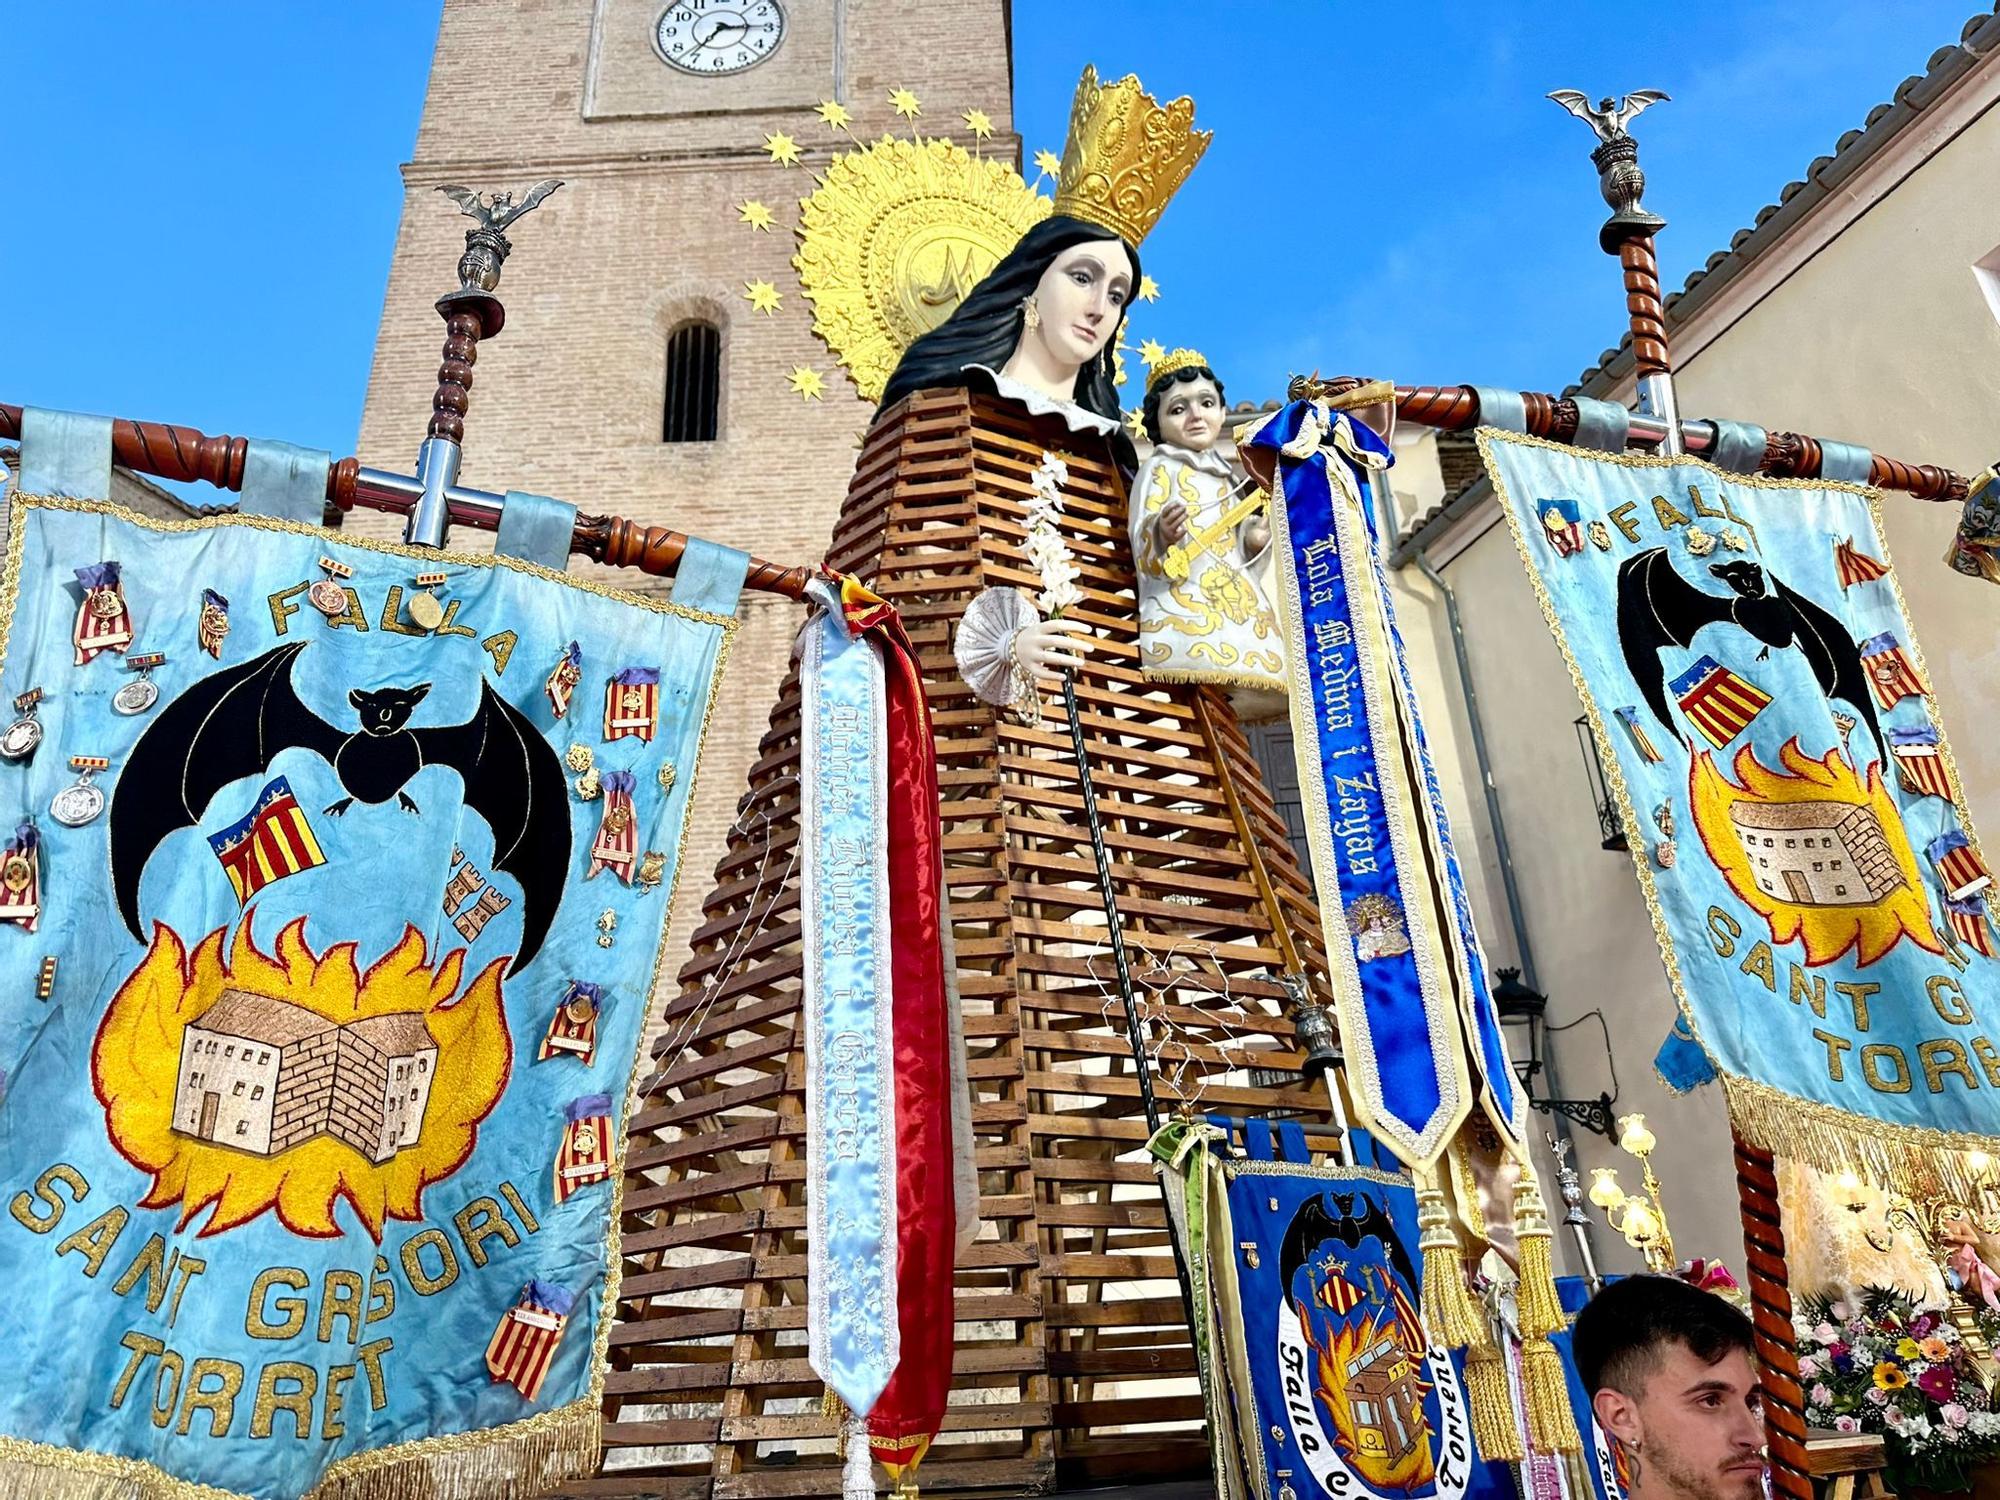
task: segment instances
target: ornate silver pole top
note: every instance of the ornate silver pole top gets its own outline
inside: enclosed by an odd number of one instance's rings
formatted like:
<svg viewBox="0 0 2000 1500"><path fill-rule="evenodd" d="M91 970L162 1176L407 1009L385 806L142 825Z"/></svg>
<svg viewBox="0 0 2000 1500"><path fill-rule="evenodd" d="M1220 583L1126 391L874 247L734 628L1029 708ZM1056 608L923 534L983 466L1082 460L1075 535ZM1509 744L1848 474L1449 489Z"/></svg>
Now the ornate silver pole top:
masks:
<svg viewBox="0 0 2000 1500"><path fill-rule="evenodd" d="M1629 239L1650 235L1665 227L1666 220L1645 211L1640 202L1646 182L1637 162L1637 144L1626 128L1629 122L1647 107L1670 98L1664 91L1648 89L1635 91L1616 101L1605 97L1593 107L1583 91L1563 89L1546 96L1589 125L1600 143L1591 156L1600 173L1600 190L1613 215L1600 229L1600 243L1607 252L1616 253L1620 244Z"/></svg>
<svg viewBox="0 0 2000 1500"><path fill-rule="evenodd" d="M1572 1142L1549 1131L1544 1137L1557 1162L1559 1191L1565 1206L1564 1225L1583 1226L1588 1222L1582 1207L1584 1198L1578 1173L1570 1160Z"/></svg>
<svg viewBox="0 0 2000 1500"><path fill-rule="evenodd" d="M464 251L457 265L460 287L437 303L442 313L451 305L470 306L481 315L483 337L491 337L499 331L503 318L497 298L492 295L500 278L502 266L512 247L505 231L564 184L558 179L547 179L531 187L517 204L509 190L487 194L459 185L441 185L438 190L452 199L464 215L474 220L476 226L466 231Z"/></svg>

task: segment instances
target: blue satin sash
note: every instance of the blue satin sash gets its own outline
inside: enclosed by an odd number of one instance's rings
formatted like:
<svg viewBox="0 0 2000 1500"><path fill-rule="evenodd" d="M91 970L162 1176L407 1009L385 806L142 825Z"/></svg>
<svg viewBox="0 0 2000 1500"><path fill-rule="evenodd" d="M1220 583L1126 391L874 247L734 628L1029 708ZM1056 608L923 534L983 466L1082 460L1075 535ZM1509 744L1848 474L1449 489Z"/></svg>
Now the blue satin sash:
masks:
<svg viewBox="0 0 2000 1500"><path fill-rule="evenodd" d="M1380 562L1371 510L1362 497L1371 471L1392 461L1387 445L1363 425L1311 403L1294 402L1273 415L1247 441L1273 451L1285 503L1272 507L1292 692L1294 745L1349 1078L1365 1121L1405 1162L1429 1164L1481 1097L1496 1126L1517 1142L1524 1132L1523 1108L1500 1036L1486 970Z"/></svg>
<svg viewBox="0 0 2000 1500"><path fill-rule="evenodd" d="M818 607L803 634L802 841L807 1079L809 1361L812 1368L858 1417L868 1414L898 1361L896 1179L893 1081L887 1072L891 1051L891 967L886 816L886 700L883 663L873 642L848 634L837 594L818 582L810 595Z"/></svg>

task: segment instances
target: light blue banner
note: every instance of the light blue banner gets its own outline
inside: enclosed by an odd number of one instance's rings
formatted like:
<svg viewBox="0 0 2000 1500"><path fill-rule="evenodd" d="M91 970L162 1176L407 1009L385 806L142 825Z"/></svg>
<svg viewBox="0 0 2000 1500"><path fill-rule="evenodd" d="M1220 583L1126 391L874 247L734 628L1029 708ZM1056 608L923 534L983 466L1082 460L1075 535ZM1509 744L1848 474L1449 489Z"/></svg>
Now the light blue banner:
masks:
<svg viewBox="0 0 2000 1500"><path fill-rule="evenodd" d="M29 760L0 761L0 818L39 829L38 918L0 923L0 1284L0 1334L21 1376L0 1389L0 1489L59 1494L85 1472L177 1481L273 1500L337 1486L339 1495L540 1493L596 1465L604 1340L616 1301L622 1129L694 786L703 725L735 621L605 589L509 559L411 550L251 516L161 524L101 505L14 500L0 702L39 688L43 739ZM570 784L586 749L601 773L631 772L631 864L585 878L608 800L583 801ZM80 570L115 559L131 641L79 664ZM660 669L656 736L603 740L603 675L629 662ZM542 685L572 640L591 673L560 720ZM203 649L203 591L231 602L216 657ZM433 591L444 618L427 632L408 609L420 587Z"/></svg>
<svg viewBox="0 0 2000 1500"><path fill-rule="evenodd" d="M2000 1097L2000 976L1989 909L1992 893L1869 493L1846 484L1742 477L1696 461L1600 456L1486 429L1480 445L1545 611L1580 685L1679 1005L1692 1034L1724 1080L1738 1127L1754 1142L1831 1167L1854 1164L1908 1182L1943 1149L1991 1145Z"/></svg>

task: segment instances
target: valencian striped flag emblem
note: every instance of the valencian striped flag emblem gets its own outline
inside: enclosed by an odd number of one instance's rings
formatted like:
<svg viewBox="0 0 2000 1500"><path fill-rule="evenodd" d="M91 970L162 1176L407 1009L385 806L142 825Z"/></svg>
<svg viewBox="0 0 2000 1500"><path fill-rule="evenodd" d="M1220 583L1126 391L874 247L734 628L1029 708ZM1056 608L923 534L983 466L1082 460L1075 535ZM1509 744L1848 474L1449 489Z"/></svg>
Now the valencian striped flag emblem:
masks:
<svg viewBox="0 0 2000 1500"><path fill-rule="evenodd" d="M1993 884L1991 876L1963 831L1953 828L1933 839L1926 847L1926 854L1944 882L1947 899L1960 902L1982 895Z"/></svg>
<svg viewBox="0 0 2000 1500"><path fill-rule="evenodd" d="M610 1095L599 1093L574 1098L565 1108L565 1126L554 1164L553 1195L556 1203L561 1204L581 1187L608 1179L612 1169Z"/></svg>
<svg viewBox="0 0 2000 1500"><path fill-rule="evenodd" d="M1892 632L1883 632L1862 642L1860 646L1862 662L1868 673L1872 689L1881 708L1888 709L1905 697L1925 695L1928 690L1919 676L1914 665Z"/></svg>
<svg viewBox="0 0 2000 1500"><path fill-rule="evenodd" d="M649 743L655 735L658 719L659 672L656 668L634 667L619 670L607 684L603 731L606 742L631 735Z"/></svg>
<svg viewBox="0 0 2000 1500"><path fill-rule="evenodd" d="M555 1010L537 1054L537 1061L543 1061L559 1055L573 1056L588 1066L594 1061L597 1025L601 1002L601 985L582 981L571 981Z"/></svg>
<svg viewBox="0 0 2000 1500"><path fill-rule="evenodd" d="M1952 794L1940 753L1939 735L1933 727L1892 728L1888 731L1891 750L1896 759L1903 788L1914 795L1935 796L1951 802Z"/></svg>
<svg viewBox="0 0 2000 1500"><path fill-rule="evenodd" d="M1689 668L1672 680L1671 685L1681 708L1695 728L1717 749L1723 749L1740 734L1773 699L1753 684L1718 664L1712 656L1703 655Z"/></svg>
<svg viewBox="0 0 2000 1500"><path fill-rule="evenodd" d="M1626 730L1636 752L1645 763L1660 763L1663 758L1638 718L1639 710L1634 704L1614 709L1614 714Z"/></svg>
<svg viewBox="0 0 2000 1500"><path fill-rule="evenodd" d="M1965 901L1946 901L1946 910L1953 932L1960 940L1984 957L1991 958L1994 953L1991 929L1984 897L1976 896Z"/></svg>
<svg viewBox="0 0 2000 1500"><path fill-rule="evenodd" d="M1540 502L1538 512L1545 533L1559 557L1569 557L1581 553L1583 546L1583 535L1580 523L1582 510L1575 499L1545 499Z"/></svg>
<svg viewBox="0 0 2000 1500"><path fill-rule="evenodd" d="M535 1401L561 1341L575 1295L562 1286L531 1279L516 1304L505 1311L486 1351L486 1365L494 1381L512 1383L528 1401Z"/></svg>
<svg viewBox="0 0 2000 1500"><path fill-rule="evenodd" d="M278 777L265 784L250 814L208 839L209 845L226 872L241 904L272 881L326 864L326 858L285 777Z"/></svg>
<svg viewBox="0 0 2000 1500"><path fill-rule="evenodd" d="M1887 576L1889 572L1887 565L1857 549L1852 538L1850 537L1835 545L1836 574L1840 586L1843 592L1855 584L1878 580Z"/></svg>

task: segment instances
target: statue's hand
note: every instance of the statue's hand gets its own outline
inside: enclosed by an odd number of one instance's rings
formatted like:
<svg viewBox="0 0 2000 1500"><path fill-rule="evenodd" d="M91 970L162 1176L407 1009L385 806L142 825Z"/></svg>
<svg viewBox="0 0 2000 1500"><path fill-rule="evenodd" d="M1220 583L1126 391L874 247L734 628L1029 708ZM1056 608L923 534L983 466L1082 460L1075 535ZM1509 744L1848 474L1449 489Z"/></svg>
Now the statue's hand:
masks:
<svg viewBox="0 0 2000 1500"><path fill-rule="evenodd" d="M1268 521L1263 516L1257 516L1244 523L1241 535L1242 547L1246 558L1255 558L1265 551L1270 543L1272 532Z"/></svg>
<svg viewBox="0 0 2000 1500"><path fill-rule="evenodd" d="M1178 545L1189 533L1187 504L1177 498L1168 501L1157 514L1154 523L1160 543L1164 546Z"/></svg>
<svg viewBox="0 0 2000 1500"><path fill-rule="evenodd" d="M1074 619L1039 620L1025 627L1016 635L1012 648L1015 658L1031 675L1044 684L1052 683L1063 670L1079 670L1084 664L1084 655L1090 648L1089 625Z"/></svg>

